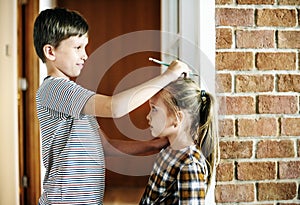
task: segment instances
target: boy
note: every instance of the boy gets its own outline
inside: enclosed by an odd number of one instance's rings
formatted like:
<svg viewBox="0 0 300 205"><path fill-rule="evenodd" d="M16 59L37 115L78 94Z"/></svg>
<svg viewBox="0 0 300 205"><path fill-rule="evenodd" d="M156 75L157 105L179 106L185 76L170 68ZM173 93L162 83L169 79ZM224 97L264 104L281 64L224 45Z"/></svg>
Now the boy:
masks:
<svg viewBox="0 0 300 205"><path fill-rule="evenodd" d="M48 77L45 78L36 95L37 111L41 130L43 163L46 169L43 187L44 191L39 201L40 205L47 204L102 204L103 200L105 177L104 153L100 137L99 128L95 116L118 118L132 111L145 102L162 88L172 81L177 79L183 72L188 73L188 66L178 61L172 62L167 71L161 75L147 82L113 96L97 94L78 85L69 79L79 75L88 57L85 50L88 43L88 24L81 15L76 12L60 8L43 10L37 18L34 25L34 44L37 54L46 65ZM135 149L149 149L144 145Z"/></svg>

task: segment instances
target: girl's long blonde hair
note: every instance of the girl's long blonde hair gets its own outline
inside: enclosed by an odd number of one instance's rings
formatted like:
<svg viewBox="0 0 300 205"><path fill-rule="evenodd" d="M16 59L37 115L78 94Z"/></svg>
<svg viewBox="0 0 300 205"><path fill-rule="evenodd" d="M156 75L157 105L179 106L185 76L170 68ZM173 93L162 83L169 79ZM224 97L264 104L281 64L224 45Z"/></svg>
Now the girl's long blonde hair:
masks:
<svg viewBox="0 0 300 205"><path fill-rule="evenodd" d="M217 120L215 100L213 96L205 90L201 90L199 86L192 79L188 78L179 78L179 79L171 83L162 90L159 94L168 108L170 113L176 114L176 111L181 110L188 113L191 118L190 129L189 127L190 134L196 145L200 148L208 163L210 168L210 176L215 166L218 154L218 137ZM211 180L211 177L209 177L209 185Z"/></svg>

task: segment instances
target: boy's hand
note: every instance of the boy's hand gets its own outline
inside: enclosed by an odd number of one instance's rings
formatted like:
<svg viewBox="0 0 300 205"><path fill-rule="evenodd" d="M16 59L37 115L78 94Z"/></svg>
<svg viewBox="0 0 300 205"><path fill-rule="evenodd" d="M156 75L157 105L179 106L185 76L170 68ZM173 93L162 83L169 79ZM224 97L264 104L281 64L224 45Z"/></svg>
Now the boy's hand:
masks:
<svg viewBox="0 0 300 205"><path fill-rule="evenodd" d="M159 151L163 148L167 148L165 147L169 146L169 142L167 137L163 137L165 138L155 138L149 141L152 142L154 148Z"/></svg>
<svg viewBox="0 0 300 205"><path fill-rule="evenodd" d="M167 73L171 73L176 76L176 79L182 75L184 72L186 76L188 76L190 71L189 67L184 63L178 60L175 60L173 61L172 62L168 68L169 69L165 72Z"/></svg>

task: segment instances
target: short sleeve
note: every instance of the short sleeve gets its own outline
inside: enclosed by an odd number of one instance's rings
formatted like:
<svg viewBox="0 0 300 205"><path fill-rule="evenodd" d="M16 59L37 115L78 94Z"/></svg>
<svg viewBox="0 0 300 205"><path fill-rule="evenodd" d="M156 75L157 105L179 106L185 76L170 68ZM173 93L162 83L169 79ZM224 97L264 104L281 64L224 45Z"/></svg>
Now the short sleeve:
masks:
<svg viewBox="0 0 300 205"><path fill-rule="evenodd" d="M178 191L180 204L197 205L205 204L205 196L207 184L205 176L202 172L201 170L202 170L200 166L196 163L194 163L187 165L183 166L178 175Z"/></svg>
<svg viewBox="0 0 300 205"><path fill-rule="evenodd" d="M95 93L80 86L74 82L67 79L59 78L47 78L43 83L37 93L37 98L39 98L39 102L41 106L45 107L54 111L79 119L82 115L81 113L84 106L90 97L94 95Z"/></svg>

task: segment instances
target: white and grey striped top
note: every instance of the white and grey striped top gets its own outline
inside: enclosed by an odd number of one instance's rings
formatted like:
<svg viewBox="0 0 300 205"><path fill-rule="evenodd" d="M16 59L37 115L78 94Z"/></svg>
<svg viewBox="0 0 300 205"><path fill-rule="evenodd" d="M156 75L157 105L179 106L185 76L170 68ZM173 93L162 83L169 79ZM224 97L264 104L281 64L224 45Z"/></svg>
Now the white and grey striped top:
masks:
<svg viewBox="0 0 300 205"><path fill-rule="evenodd" d="M43 161L46 171L44 178L43 187L44 191L39 201L40 205L49 204L102 204L104 192L105 180L105 168L104 155L97 121L94 116L83 115L81 112L88 99L95 93L86 89L67 79L61 78L47 77L42 84L37 92L36 99L38 116L40 123L42 142L42 153Z"/></svg>

